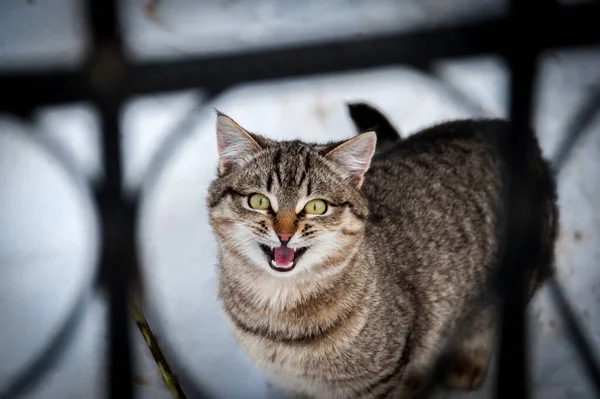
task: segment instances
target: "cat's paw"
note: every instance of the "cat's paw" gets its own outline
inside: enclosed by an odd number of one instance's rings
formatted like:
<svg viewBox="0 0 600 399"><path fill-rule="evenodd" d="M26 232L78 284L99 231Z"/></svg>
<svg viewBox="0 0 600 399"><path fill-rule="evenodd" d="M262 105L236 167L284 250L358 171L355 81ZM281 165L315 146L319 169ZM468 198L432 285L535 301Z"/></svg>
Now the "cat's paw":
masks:
<svg viewBox="0 0 600 399"><path fill-rule="evenodd" d="M451 389L462 390L475 390L481 387L487 374L488 365L489 361L487 356L475 354L469 355L460 355L456 356L447 363L444 375L444 381L447 387Z"/></svg>

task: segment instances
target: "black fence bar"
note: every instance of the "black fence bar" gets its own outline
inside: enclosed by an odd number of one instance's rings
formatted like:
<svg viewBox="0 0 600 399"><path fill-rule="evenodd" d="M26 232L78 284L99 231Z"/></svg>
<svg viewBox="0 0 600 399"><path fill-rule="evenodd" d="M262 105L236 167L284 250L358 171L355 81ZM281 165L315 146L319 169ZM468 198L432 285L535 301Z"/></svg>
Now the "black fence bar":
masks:
<svg viewBox="0 0 600 399"><path fill-rule="evenodd" d="M513 128L502 149L507 168L504 174L504 206L503 217L506 223L503 234L504 252L501 259L500 279L502 296L496 389L496 398L520 399L529 397L528 355L527 336L526 309L527 297L525 272L539 253L539 238L542 232L541 222L545 216L539 210L543 201L532 189L524 172L528 169L527 132L531 125L532 97L537 57L537 49L531 32L527 30L533 8L544 12L544 0L532 1L526 5L517 0L512 0L510 12L511 30L507 33L512 43L519 43L520 49L515 46L510 47L507 57L510 73L509 96L509 113Z"/></svg>
<svg viewBox="0 0 600 399"><path fill-rule="evenodd" d="M137 256L135 234L135 221L131 208L124 197L123 186L122 150L120 122L126 65L122 49L121 31L119 26L118 5L117 0L88 0L87 2L93 45L86 74L94 101L100 113L100 127L102 134L102 158L104 169L104 178L97 190L96 198L101 220L101 248L100 269L101 281L109 293L108 308L109 349L107 355L106 368L109 385L109 398L134 398L133 377L134 369L131 340L133 336L130 327L132 321L129 309L129 290L132 276L137 276Z"/></svg>
<svg viewBox="0 0 600 399"><path fill-rule="evenodd" d="M426 66L437 59L492 54L504 55L520 44L520 37L515 41L507 40L507 35L511 30L511 21L507 18L452 28L446 28L414 33L403 33L382 37L349 39L342 42L319 44L290 48L256 51L251 53L193 59L171 62L154 62L145 64L136 69L136 75L132 80L131 92L140 94L166 90L176 90L193 87L201 87L212 92L217 92L238 83L276 79L378 67L396 64ZM545 49L566 46L600 43L600 31L597 27L600 10L600 2L580 6L560 7L536 18L535 32L543 39L539 44ZM569 29L557 29L558 26L569 26ZM532 28L526 34L531 34Z"/></svg>
<svg viewBox="0 0 600 399"><path fill-rule="evenodd" d="M451 28L447 27L424 32L406 33L368 38L351 38L344 41L282 48L174 61L153 61L131 65L126 71L128 87L124 95L132 96L200 87L214 93L240 83L377 67L393 64L424 65L437 59L490 54L503 54L520 45L520 39L506 40L511 28L511 21L506 17L495 20ZM90 89L78 72L61 71L44 73L0 72L0 86L6 92L15 94L14 98L0 97L0 109L19 112L47 104L85 100L89 99ZM525 34L536 34L540 39L539 46L544 49L600 43L600 31L597 27L600 3L592 3L574 6L558 6L535 18L535 30L532 24Z"/></svg>
<svg viewBox="0 0 600 399"><path fill-rule="evenodd" d="M121 168L114 165L106 169L105 180L97 195L98 205L100 211L102 230L102 239L100 269L102 285L107 288L109 295L108 323L109 331L109 347L106 368L109 379L111 398L133 398L133 371L131 319L129 311L129 290L131 283L131 275L137 272L137 256L135 244L135 226L133 214L122 195L121 189L114 188L122 179L114 177L117 172L121 172ZM120 163L119 105L107 103L99 108L102 119L103 145L103 160L106 168L108 162Z"/></svg>

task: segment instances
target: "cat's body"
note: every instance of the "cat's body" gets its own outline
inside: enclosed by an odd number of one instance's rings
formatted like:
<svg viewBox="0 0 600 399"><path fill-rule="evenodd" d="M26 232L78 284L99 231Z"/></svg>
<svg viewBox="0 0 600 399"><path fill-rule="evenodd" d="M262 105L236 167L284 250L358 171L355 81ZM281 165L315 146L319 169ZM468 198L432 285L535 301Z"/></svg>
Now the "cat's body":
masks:
<svg viewBox="0 0 600 399"><path fill-rule="evenodd" d="M459 388L475 388L482 382L493 350L497 299L491 284L497 266L499 233L502 227L500 196L501 184L498 154L482 139L508 134L509 124L501 121L462 121L441 125L403 140L372 162L362 184L339 168L354 165L338 156L350 146L314 145L297 142L276 142L249 135L257 146L234 166L221 160L220 178L212 184L209 196L212 224L220 244L219 294L240 346L279 386L317 398L407 398L428 376L431 366L452 336L447 384ZM527 271L531 284L537 288L551 268L557 218L553 181L532 133L530 143L531 170L525 172L544 193L546 214L540 259ZM306 251L292 275L264 268L244 229L255 229L261 244L280 231L283 217L294 219L286 229L298 236L296 253ZM263 185L279 209L260 216L241 211L240 196L249 195ZM328 199L332 211L321 218L304 217L297 207L307 199L306 188ZM325 237L310 241L313 234ZM320 222L320 232L311 233ZM297 243L290 238L290 248Z"/></svg>

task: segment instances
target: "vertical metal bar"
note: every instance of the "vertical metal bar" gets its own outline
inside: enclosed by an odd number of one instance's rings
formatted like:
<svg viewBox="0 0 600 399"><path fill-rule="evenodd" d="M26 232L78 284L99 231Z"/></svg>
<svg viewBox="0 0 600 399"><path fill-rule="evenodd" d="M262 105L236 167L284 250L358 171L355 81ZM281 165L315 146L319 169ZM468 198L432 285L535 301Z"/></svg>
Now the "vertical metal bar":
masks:
<svg viewBox="0 0 600 399"><path fill-rule="evenodd" d="M108 324L109 330L109 350L106 364L109 386L108 397L113 398L134 398L132 352L128 296L130 278L135 272L137 265L135 242L135 221L133 209L124 199L123 190L122 150L120 128L120 115L126 71L119 25L117 0L87 0L93 47L88 62L87 76L101 119L102 145L102 157L104 169L104 178L97 192L97 200L100 211L102 227L101 280L109 294Z"/></svg>
<svg viewBox="0 0 600 399"><path fill-rule="evenodd" d="M527 187L527 182L518 176L525 169L523 160L527 155L523 148L524 144L519 136L525 136L525 126L522 122L527 112L522 110L516 111L516 105L526 101L531 84L526 77L525 70L514 67L511 88L512 105L511 114L516 118L513 133L503 149L508 159L505 183L506 195L505 211L506 229L504 237L505 251L502 257L500 279L502 286L502 306L497 391L497 398L508 398L515 399L528 397L527 352L525 307L526 309L525 284L523 272L527 267L528 251L534 251L530 237L531 223L528 213L531 209L531 194ZM516 82L521 82L525 85L516 90ZM519 101L514 98L523 95Z"/></svg>
<svg viewBox="0 0 600 399"><path fill-rule="evenodd" d="M540 12L545 5L543 0L528 2L512 0L510 15L512 30L508 36L508 43L507 53L511 76L509 113L513 126L512 132L503 146L506 162L505 191L505 219L506 223L504 240L505 250L501 265L502 299L501 327L496 398L527 398L529 394L527 330L526 310L527 296L525 272L531 265L540 249L541 218L539 193L528 183L525 172L528 164L527 133L531 125L532 99L537 53L534 30L529 28L535 11Z"/></svg>
<svg viewBox="0 0 600 399"><path fill-rule="evenodd" d="M92 42L92 50L97 50L109 41L114 41L120 43L121 40L120 23L118 15L118 1L114 0L87 0L88 19Z"/></svg>
<svg viewBox="0 0 600 399"><path fill-rule="evenodd" d="M100 105L100 113L102 117L103 145L103 161L106 168L105 181L98 194L98 198L102 222L102 245L101 266L102 280L109 293L109 345L108 360L106 364L109 381L109 398L133 398L133 370L130 325L131 321L128 310L128 300L129 278L136 261L132 211L123 200L121 193L121 151L119 129L119 103L108 101Z"/></svg>

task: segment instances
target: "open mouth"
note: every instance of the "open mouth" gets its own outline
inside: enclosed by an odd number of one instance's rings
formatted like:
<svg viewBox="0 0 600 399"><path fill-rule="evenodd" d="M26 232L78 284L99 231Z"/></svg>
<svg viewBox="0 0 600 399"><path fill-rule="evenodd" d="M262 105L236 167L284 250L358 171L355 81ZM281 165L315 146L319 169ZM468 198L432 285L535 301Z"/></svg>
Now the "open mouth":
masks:
<svg viewBox="0 0 600 399"><path fill-rule="evenodd" d="M288 247L284 244L279 247L273 248L261 244L260 246L266 256L270 266L274 270L280 272L288 272L294 269L294 268L301 257L306 251L307 247L293 249Z"/></svg>

